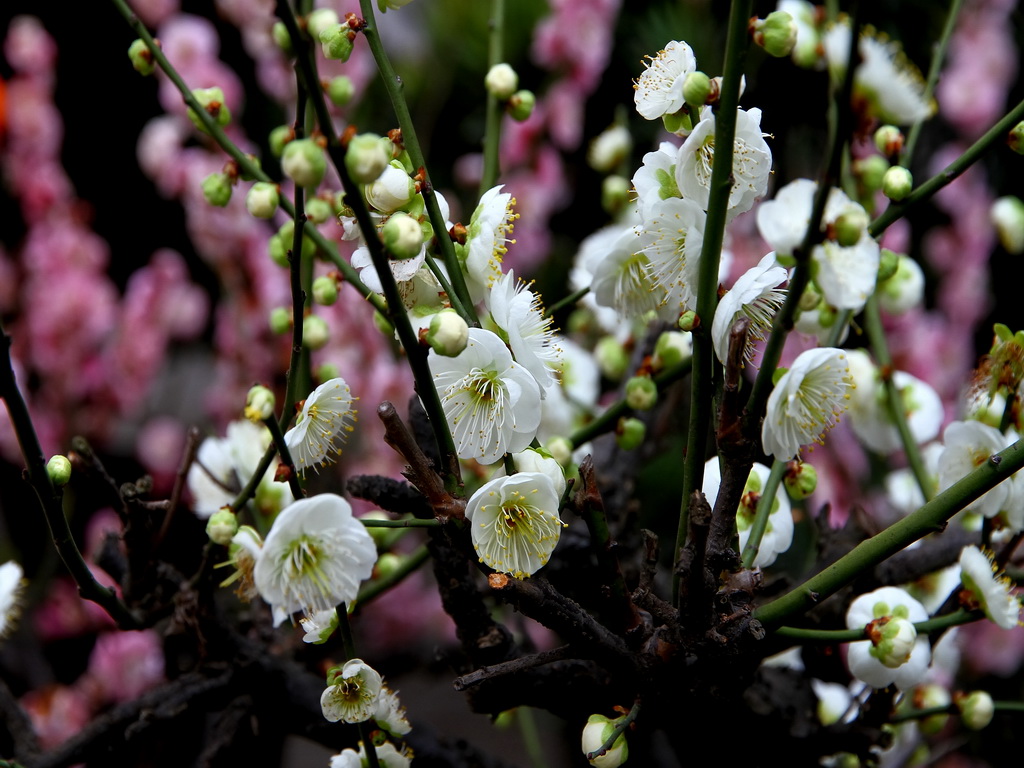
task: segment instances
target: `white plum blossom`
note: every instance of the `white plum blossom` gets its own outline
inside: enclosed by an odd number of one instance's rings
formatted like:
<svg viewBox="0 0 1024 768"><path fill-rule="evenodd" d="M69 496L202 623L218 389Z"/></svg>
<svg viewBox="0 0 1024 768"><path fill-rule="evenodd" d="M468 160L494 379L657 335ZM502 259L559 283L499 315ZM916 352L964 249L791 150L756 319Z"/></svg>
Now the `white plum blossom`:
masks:
<svg viewBox="0 0 1024 768"><path fill-rule="evenodd" d="M821 443L824 433L835 425L840 414L846 410L854 383L843 351L835 348L816 348L801 353L776 384L768 399L767 410L762 428L762 440L765 453L774 456L776 460L788 460L796 456L804 444Z"/></svg>
<svg viewBox="0 0 1024 768"><path fill-rule="evenodd" d="M513 361L511 353L496 333L471 327L467 347L457 357L443 357L430 350L428 361L456 447L458 457L465 459L473 458L485 464L493 463L509 452L515 453L526 448L534 440L541 416L541 389L533 375L522 365Z"/></svg>
<svg viewBox="0 0 1024 768"><path fill-rule="evenodd" d="M977 547L972 545L964 548L959 559L963 584L988 618L1003 629L1012 629L1020 624L1020 615L1021 603L1012 592L1012 584L1006 576L997 574L995 566L989 556Z"/></svg>
<svg viewBox="0 0 1024 768"><path fill-rule="evenodd" d="M303 474L308 470L333 461L341 452L341 446L353 430L356 418L351 391L343 378L338 377L327 381L317 387L306 399L293 427L284 434L285 440L297 470Z"/></svg>
<svg viewBox="0 0 1024 768"><path fill-rule="evenodd" d="M1000 431L978 421L954 421L947 426L943 434L944 450L939 459L939 489L944 491L985 463L994 454L1006 447L1008 443ZM1011 483L1002 482L966 506L964 511L972 511L985 517L995 517L1010 500Z"/></svg>
<svg viewBox="0 0 1024 768"><path fill-rule="evenodd" d="M303 643L321 644L327 641L338 627L339 619L335 608L315 612L312 616L300 617L300 624L304 632Z"/></svg>
<svg viewBox="0 0 1024 768"><path fill-rule="evenodd" d="M257 557L254 572L255 585L260 595L274 610L275 626L299 610L307 617L355 600L360 583L371 576L377 557L376 546L363 524L353 516L351 507L345 499L334 494L325 493L296 501L281 512L275 520Z"/></svg>
<svg viewBox="0 0 1024 768"><path fill-rule="evenodd" d="M516 281L513 269L493 284L487 296L487 303L491 318L509 344L515 360L526 368L543 388L556 383L561 360L561 350L556 341L551 316L545 316L539 295L535 293L524 283Z"/></svg>
<svg viewBox="0 0 1024 768"><path fill-rule="evenodd" d="M639 247L648 260L643 268L648 279L659 287L658 294L659 314L667 320L675 320L684 311L695 308L697 297L696 293L706 213L689 199L669 198L655 203L651 206L640 230Z"/></svg>
<svg viewBox="0 0 1024 768"><path fill-rule="evenodd" d="M665 141L660 143L658 149L644 155L641 166L634 174L632 182L637 195L637 203L642 219L650 219L649 209L659 201L680 196L675 177L675 165L678 155L679 147L670 142Z"/></svg>
<svg viewBox="0 0 1024 768"><path fill-rule="evenodd" d="M764 340L770 330L775 314L782 305L787 294L785 289L778 287L788 279L788 271L777 263L774 252L763 257L757 265L743 274L720 300L712 324L712 338L716 356L724 365L728 353L729 337L732 326L741 315L751 321L743 357L749 362L752 358L755 342Z"/></svg>
<svg viewBox="0 0 1024 768"><path fill-rule="evenodd" d="M765 530L760 543L757 555L751 567L764 568L772 565L780 554L787 551L793 542L794 526L789 498L780 485L774 499ZM746 546L762 491L770 476L770 469L764 465L756 462L752 465L737 512L736 523L741 553ZM721 484L721 470L718 457L714 457L705 464L702 490L710 505L714 506Z"/></svg>
<svg viewBox="0 0 1024 768"><path fill-rule="evenodd" d="M0 640L9 635L13 629L20 614L21 597L26 584L22 567L17 562L12 560L4 563L0 568Z"/></svg>
<svg viewBox="0 0 1024 768"><path fill-rule="evenodd" d="M766 193L773 158L761 130L761 109L737 109L732 175L733 179L728 206L729 217L733 217L752 208L755 200ZM693 200L705 211L708 205L711 178L715 155L715 115L709 107L702 110L701 119L679 149L675 169L676 184L683 198Z"/></svg>
<svg viewBox="0 0 1024 768"><path fill-rule="evenodd" d="M382 685L372 717L380 728L395 736L403 736L411 731L411 725L406 716L406 710L401 704L396 692L392 691L387 685Z"/></svg>
<svg viewBox="0 0 1024 768"><path fill-rule="evenodd" d="M852 676L875 688L884 688L893 684L901 690L906 690L923 681L932 657L927 635L918 635L913 630L912 623L926 621L929 617L924 607L904 590L894 587L883 587L870 593L859 596L851 604L847 612L846 621L848 629L867 629L872 639L850 643L846 660Z"/></svg>
<svg viewBox="0 0 1024 768"><path fill-rule="evenodd" d="M378 763L381 768L410 768L412 757L411 753L406 747L400 750L391 743L386 742L374 747ZM351 749L346 749L338 755L332 756L329 768L367 768L369 763L364 744L360 742L358 751Z"/></svg>
<svg viewBox="0 0 1024 768"><path fill-rule="evenodd" d="M394 212L407 205L416 193L415 183L399 161L392 161L377 180L366 186L365 193L367 203L377 211L388 214Z"/></svg>
<svg viewBox="0 0 1024 768"><path fill-rule="evenodd" d="M503 185L498 185L486 191L481 197L468 225L465 245L458 249L466 271L467 285L474 303L483 300L486 292L502 275L501 263L508 246L516 241L510 237L519 214L512 213L517 200L509 193L502 192Z"/></svg>
<svg viewBox="0 0 1024 768"><path fill-rule="evenodd" d="M646 68L634 84L634 100L638 113L647 120L655 120L665 115L674 114L684 106L683 86L687 76L696 70L696 61L691 48L686 42L672 41L654 57L647 56L644 62Z"/></svg>
<svg viewBox="0 0 1024 768"><path fill-rule="evenodd" d="M498 477L485 484L472 495L466 506L466 517L470 524L473 545L481 561L496 571L509 574L516 578L524 578L533 574L546 564L559 539L563 524L558 515L560 498L550 476L543 472L520 472L512 476Z"/></svg>
<svg viewBox="0 0 1024 768"><path fill-rule="evenodd" d="M598 306L613 308L624 319L638 318L659 307L664 294L650 279L650 259L642 249L638 230L631 227L622 230L601 259L593 267L592 289Z"/></svg>
<svg viewBox="0 0 1024 768"><path fill-rule="evenodd" d="M528 448L523 451L511 455L516 473L537 472L547 475L551 480L559 500L565 492L567 485L561 465L545 451L532 448ZM493 475L491 480L506 476L505 466L500 466Z"/></svg>
<svg viewBox="0 0 1024 768"><path fill-rule="evenodd" d="M340 668L336 668L328 674L328 686L321 695L321 704L324 717L330 722L360 723L369 720L373 715L377 707L382 688L382 679L379 673L360 659L351 659Z"/></svg>

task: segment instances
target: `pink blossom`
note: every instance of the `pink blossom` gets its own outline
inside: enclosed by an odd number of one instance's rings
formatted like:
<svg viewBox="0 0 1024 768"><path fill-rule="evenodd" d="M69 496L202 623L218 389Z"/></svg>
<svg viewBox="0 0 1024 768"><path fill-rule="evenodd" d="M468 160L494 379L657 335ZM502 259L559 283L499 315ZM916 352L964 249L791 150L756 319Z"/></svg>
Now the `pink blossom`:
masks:
<svg viewBox="0 0 1024 768"><path fill-rule="evenodd" d="M180 0L131 0L131 7L148 27L157 27L163 23L172 15L178 12L180 8Z"/></svg>
<svg viewBox="0 0 1024 768"><path fill-rule="evenodd" d="M90 657L86 676L93 685L98 704L129 702L164 681L164 661L160 636L153 630L104 632L99 635Z"/></svg>
<svg viewBox="0 0 1024 768"><path fill-rule="evenodd" d="M31 275L50 276L57 272L76 271L97 273L106 269L110 257L108 243L71 216L49 222L44 226L31 227L20 257L24 266Z"/></svg>
<svg viewBox="0 0 1024 768"><path fill-rule="evenodd" d="M137 146L137 158L142 171L155 183L158 190L164 197L173 197L181 193L185 180L178 159L190 130L185 120L177 115L163 115L152 119L147 123L140 134Z"/></svg>
<svg viewBox="0 0 1024 768"><path fill-rule="evenodd" d="M42 748L51 749L59 745L79 732L87 725L93 713L92 703L86 691L80 686L51 685L45 688L30 691L19 701L29 718Z"/></svg>
<svg viewBox="0 0 1024 768"><path fill-rule="evenodd" d="M170 493L178 467L181 462L185 444L185 426L176 418L169 416L160 416L148 420L141 427L136 440L135 453L147 471L154 479L155 486L160 489L157 493Z"/></svg>
<svg viewBox="0 0 1024 768"><path fill-rule="evenodd" d="M14 18L10 23L3 50L7 62L16 73L50 76L56 63L57 51L56 43L43 26L39 19L31 16L23 15Z"/></svg>

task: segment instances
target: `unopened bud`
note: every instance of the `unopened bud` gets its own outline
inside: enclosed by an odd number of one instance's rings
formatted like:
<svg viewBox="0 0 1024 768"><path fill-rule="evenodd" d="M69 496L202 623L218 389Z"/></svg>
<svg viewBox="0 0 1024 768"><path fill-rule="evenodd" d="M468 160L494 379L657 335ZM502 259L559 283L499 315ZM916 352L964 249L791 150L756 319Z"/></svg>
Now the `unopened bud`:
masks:
<svg viewBox="0 0 1024 768"><path fill-rule="evenodd" d="M316 369L315 374L316 379L319 383L323 383L339 377L340 376L340 372L337 366L331 363L323 363Z"/></svg>
<svg viewBox="0 0 1024 768"><path fill-rule="evenodd" d="M625 389L625 400L628 406L636 410L650 410L657 402L658 397L657 386L649 376L633 376L627 383Z"/></svg>
<svg viewBox="0 0 1024 768"><path fill-rule="evenodd" d="M687 75L683 83L682 94L686 103L698 109L707 103L712 93L712 85L711 80L707 74L701 71L694 71Z"/></svg>
<svg viewBox="0 0 1024 768"><path fill-rule="evenodd" d="M246 207L250 214L260 219L269 219L273 217L279 205L279 194L277 186L270 182L256 182L250 189L246 197Z"/></svg>
<svg viewBox="0 0 1024 768"><path fill-rule="evenodd" d="M409 259L418 256L422 249L424 240L422 227L418 221L404 212L398 212L391 215L383 226L381 234L384 243L390 255L399 260Z"/></svg>
<svg viewBox="0 0 1024 768"><path fill-rule="evenodd" d="M239 527L237 516L231 511L227 509L221 509L214 513L207 522L206 531L209 539L215 544L222 546L229 546Z"/></svg>
<svg viewBox="0 0 1024 768"><path fill-rule="evenodd" d="M585 757L599 751L603 745L613 734L617 725L621 718L613 720L598 714L590 715L582 732L581 747ZM618 736L605 754L587 760L597 768L617 768L625 763L628 757L628 747L624 733Z"/></svg>
<svg viewBox="0 0 1024 768"><path fill-rule="evenodd" d="M515 93L518 87L518 76L514 69L507 63L500 63L491 67L485 77L485 87L488 92L500 101L506 101Z"/></svg>
<svg viewBox="0 0 1024 768"><path fill-rule="evenodd" d="M274 42L283 53L287 56L291 56L293 52L293 47L291 38L287 28L284 23L280 21L276 21L272 27L272 38Z"/></svg>
<svg viewBox="0 0 1024 768"><path fill-rule="evenodd" d="M224 207L229 203L232 193L232 187L230 179L223 173L212 173L203 179L201 185L204 198L208 204L218 207Z"/></svg>
<svg viewBox="0 0 1024 768"><path fill-rule="evenodd" d="M894 274L884 281L879 278L878 298L881 309L891 315L900 315L922 304L924 293L925 277L920 265L908 256L900 254L897 259L897 266Z"/></svg>
<svg viewBox="0 0 1024 768"><path fill-rule="evenodd" d="M321 224L333 218L334 214L332 205L328 201L321 198L312 198L306 202L306 207L305 212L308 220L315 224Z"/></svg>
<svg viewBox="0 0 1024 768"><path fill-rule="evenodd" d="M292 329L292 315L290 310L285 307L276 307L270 311L269 320L269 326L272 332L277 335L283 335L289 333Z"/></svg>
<svg viewBox="0 0 1024 768"><path fill-rule="evenodd" d="M345 165L354 182L361 184L369 184L376 180L388 165L392 158L383 143L389 141L375 134L366 133L357 135L350 140L345 157Z"/></svg>
<svg viewBox="0 0 1024 768"><path fill-rule="evenodd" d="M994 715L994 703L991 696L987 692L978 690L967 694L958 694L954 696L954 700L960 710L964 725L972 730L981 730L991 723Z"/></svg>
<svg viewBox="0 0 1024 768"><path fill-rule="evenodd" d="M883 247L880 251L879 269L876 283L881 284L888 280L896 273L899 263L900 255L891 250Z"/></svg>
<svg viewBox="0 0 1024 768"><path fill-rule="evenodd" d="M853 172L859 179L866 192L873 193L881 188L885 174L891 166L886 158L879 155L871 155L853 162Z"/></svg>
<svg viewBox="0 0 1024 768"><path fill-rule="evenodd" d="M392 552L386 552L379 555L374 568L373 574L375 578L385 579L395 574L403 565L406 559Z"/></svg>
<svg viewBox="0 0 1024 768"><path fill-rule="evenodd" d="M70 461L66 456L57 454L51 457L47 463L46 470L52 484L56 487L62 487L66 486L70 479L72 471L72 466Z"/></svg>
<svg viewBox="0 0 1024 768"><path fill-rule="evenodd" d="M590 144L587 155L588 164L595 170L601 173L610 173L614 171L628 158L632 148L632 136L628 129L621 125L613 125L597 136Z"/></svg>
<svg viewBox="0 0 1024 768"><path fill-rule="evenodd" d="M354 85L351 79L346 76L342 75L334 78L328 83L326 90L327 95L331 102L336 106L343 106L349 103L354 95L355 91Z"/></svg>
<svg viewBox="0 0 1024 768"><path fill-rule="evenodd" d="M797 500L807 499L815 490L817 483L817 473L814 466L800 461L790 461L787 465L784 477L784 482L787 492L792 499Z"/></svg>
<svg viewBox="0 0 1024 768"><path fill-rule="evenodd" d="M468 324L454 309L443 309L432 317L429 328L426 333L426 341L437 354L449 357L454 357L460 354L466 347L468 343Z"/></svg>
<svg viewBox="0 0 1024 768"><path fill-rule="evenodd" d="M615 433L617 445L623 450L634 450L642 443L645 436L646 428L644 423L637 418L629 417L624 417L619 420Z"/></svg>
<svg viewBox="0 0 1024 768"><path fill-rule="evenodd" d="M761 47L770 55L774 57L786 57L793 51L797 40L797 24L791 15L784 11L773 11L764 20L756 19L752 25L754 42Z"/></svg>
<svg viewBox="0 0 1024 768"><path fill-rule="evenodd" d="M352 38L353 32L348 24L335 24L320 31L318 38L320 40L323 54L327 59L347 62L355 45Z"/></svg>
<svg viewBox="0 0 1024 768"><path fill-rule="evenodd" d="M568 467L572 461L573 445L567 438L560 436L550 438L546 443L545 447L557 463L563 467Z"/></svg>
<svg viewBox="0 0 1024 768"><path fill-rule="evenodd" d="M273 129L269 135L269 144L272 154L276 157L281 158L286 145L295 138L295 133L294 128L288 125L282 125Z"/></svg>
<svg viewBox="0 0 1024 768"><path fill-rule="evenodd" d="M314 350L320 349L326 345L329 339L329 329L327 323L321 318L312 314L304 316L303 325L303 346L309 349Z"/></svg>
<svg viewBox="0 0 1024 768"><path fill-rule="evenodd" d="M322 31L334 26L338 25L340 21L337 12L329 8L323 8L312 11L307 17L307 29L309 33L314 40L318 40Z"/></svg>
<svg viewBox="0 0 1024 768"><path fill-rule="evenodd" d="M156 68L156 64L151 51L144 41L140 39L136 39L130 46L128 50L128 55L135 70L144 76L152 75Z"/></svg>
<svg viewBox="0 0 1024 768"><path fill-rule="evenodd" d="M665 368L678 366L692 357L692 337L690 333L679 331L665 331L657 338L651 363L654 370L659 371Z"/></svg>
<svg viewBox="0 0 1024 768"><path fill-rule="evenodd" d="M913 189L913 177L909 170L901 166L891 166L886 172L883 177L882 184L882 190L886 197L895 202L899 202L907 197Z"/></svg>
<svg viewBox="0 0 1024 768"><path fill-rule="evenodd" d="M801 311L810 311L817 308L822 299L821 294L815 289L813 285L808 284L801 296L798 306Z"/></svg>
<svg viewBox="0 0 1024 768"><path fill-rule="evenodd" d="M416 194L416 185L412 178L399 161L392 160L374 182L366 186L365 195L367 203L376 210L383 213L390 213L406 207L414 198Z"/></svg>
<svg viewBox="0 0 1024 768"><path fill-rule="evenodd" d="M280 266L286 267L290 265L288 253L293 249L294 241L294 220L288 219L281 227L275 235L270 238L269 244L269 250L272 260ZM316 244L304 233L301 240L301 258L311 259L316 253Z"/></svg>
<svg viewBox="0 0 1024 768"><path fill-rule="evenodd" d="M244 414L246 418L257 424L273 417L276 403L274 393L268 388L262 385L255 385L248 391Z"/></svg>
<svg viewBox="0 0 1024 768"><path fill-rule="evenodd" d="M631 183L624 177L617 175L609 175L602 181L602 193L601 197L602 207L610 215L614 216L624 209L629 202Z"/></svg>
<svg viewBox="0 0 1024 768"><path fill-rule="evenodd" d="M609 379L616 381L622 378L629 365L629 355L618 340L613 336L605 336L598 341L594 351L595 359L601 372Z"/></svg>
<svg viewBox="0 0 1024 768"><path fill-rule="evenodd" d="M678 322L678 326L682 331L691 332L695 329L700 327L700 321L698 316L694 310L687 310L681 314Z"/></svg>
<svg viewBox="0 0 1024 768"><path fill-rule="evenodd" d="M898 668L908 661L916 643L917 637L917 632L914 626L906 617L895 616L884 616L869 623L867 629L868 636L872 643L869 653L877 659L885 666L889 668Z"/></svg>
<svg viewBox="0 0 1024 768"><path fill-rule="evenodd" d="M1007 136L1007 144L1013 151L1019 154L1024 154L1024 120L1017 123Z"/></svg>
<svg viewBox="0 0 1024 768"><path fill-rule="evenodd" d="M860 205L848 207L835 221L834 228L837 243L841 246L848 247L855 245L863 236L870 222L869 218L865 210Z"/></svg>
<svg viewBox="0 0 1024 768"><path fill-rule="evenodd" d="M314 280L311 287L311 291L314 302L320 305L327 306L333 305L336 301L338 296L338 287L335 279L326 275L318 277Z"/></svg>
<svg viewBox="0 0 1024 768"><path fill-rule="evenodd" d="M286 144L283 151L281 162L282 172L300 186L307 189L317 187L322 180L326 169L326 160L323 149L313 139L299 139Z"/></svg>
<svg viewBox="0 0 1024 768"><path fill-rule="evenodd" d="M901 130L897 126L891 125L883 125L876 130L873 137L874 143L879 152L887 158L893 158L899 155L903 148L904 144L904 136Z"/></svg>
<svg viewBox="0 0 1024 768"><path fill-rule="evenodd" d="M518 122L524 122L531 116L535 106L536 98L532 91L526 90L519 90L510 97L507 103L507 108L511 117Z"/></svg>
<svg viewBox="0 0 1024 768"><path fill-rule="evenodd" d="M994 202L990 210L990 219L995 227L1001 244L1008 253L1015 255L1019 255L1024 252L1024 202L1014 196L1006 196L998 199Z"/></svg>
<svg viewBox="0 0 1024 768"><path fill-rule="evenodd" d="M931 709L948 706L953 700L945 686L933 683L926 683L915 689L913 693L913 706L918 709ZM922 733L929 735L937 733L944 728L949 719L947 714L937 714L918 720L918 726Z"/></svg>
<svg viewBox="0 0 1024 768"><path fill-rule="evenodd" d="M224 93L218 86L204 89L193 89L191 93L201 107L214 121L217 125L224 127L230 122L231 116L230 111L224 102ZM189 118L198 129L204 132L208 132L206 127L191 107L186 110Z"/></svg>

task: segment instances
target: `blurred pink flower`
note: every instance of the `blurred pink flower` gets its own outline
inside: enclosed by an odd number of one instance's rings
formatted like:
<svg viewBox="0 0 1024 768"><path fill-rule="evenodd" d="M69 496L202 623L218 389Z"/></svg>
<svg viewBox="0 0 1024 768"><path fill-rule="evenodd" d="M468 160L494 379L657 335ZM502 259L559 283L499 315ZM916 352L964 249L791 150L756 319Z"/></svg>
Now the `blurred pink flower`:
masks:
<svg viewBox="0 0 1024 768"><path fill-rule="evenodd" d="M164 681L164 663L161 638L154 630L105 632L99 635L90 657L86 676L96 697L96 704L119 703L132 700Z"/></svg>
<svg viewBox="0 0 1024 768"><path fill-rule="evenodd" d="M82 730L88 723L93 713L90 697L84 689L78 686L51 685L45 688L29 691L20 702L30 720L41 747L45 749L51 749L59 745Z"/></svg>
<svg viewBox="0 0 1024 768"><path fill-rule="evenodd" d="M56 63L57 51L56 43L43 26L40 20L32 16L20 15L11 20L4 43L3 52L8 63L15 72L20 74L43 75L50 76Z"/></svg>

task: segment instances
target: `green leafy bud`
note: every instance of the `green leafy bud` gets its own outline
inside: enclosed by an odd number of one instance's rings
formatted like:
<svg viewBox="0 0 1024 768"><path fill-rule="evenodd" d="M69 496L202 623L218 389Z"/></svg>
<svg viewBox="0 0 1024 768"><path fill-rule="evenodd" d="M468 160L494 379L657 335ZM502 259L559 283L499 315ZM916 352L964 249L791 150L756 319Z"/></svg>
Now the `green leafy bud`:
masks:
<svg viewBox="0 0 1024 768"><path fill-rule="evenodd" d="M378 578L387 578L395 574L404 564L405 558L391 552L387 552L380 554L374 569L374 575Z"/></svg>
<svg viewBox="0 0 1024 768"><path fill-rule="evenodd" d="M318 38L321 42L322 51L325 58L347 62L353 50L355 33L347 24L335 24L320 31Z"/></svg>
<svg viewBox="0 0 1024 768"><path fill-rule="evenodd" d="M201 107L219 126L224 127L230 122L231 116L230 111L224 102L224 93L218 86L204 89L193 89L191 93ZM196 113L189 107L187 113L189 118L197 128L203 132L208 133L207 129Z"/></svg>
<svg viewBox="0 0 1024 768"><path fill-rule="evenodd" d="M1008 253L1015 255L1019 255L1024 252L1024 203L1017 196L1004 196L995 201L990 210L990 219L995 227L1001 244Z"/></svg>
<svg viewBox="0 0 1024 768"><path fill-rule="evenodd" d="M282 172L300 186L307 189L318 187L326 170L326 159L323 149L312 139L300 139L292 141L285 145L282 156L281 163Z"/></svg>
<svg viewBox="0 0 1024 768"><path fill-rule="evenodd" d="M891 125L882 125L875 132L873 137L874 143L879 152L887 158L893 158L899 155L903 148L904 142L904 136L901 130L897 126Z"/></svg>
<svg viewBox="0 0 1024 768"><path fill-rule="evenodd" d="M869 218L865 210L859 205L848 209L839 216L834 223L834 229L837 243L841 246L848 247L855 245L864 234L870 222Z"/></svg>
<svg viewBox="0 0 1024 768"><path fill-rule="evenodd" d="M624 733L618 736L605 754L590 759L589 755L600 750L604 743L611 737L622 718L610 719L598 714L590 716L586 725L583 730L581 740L581 748L589 763L600 768L618 768L628 760L628 746Z"/></svg>
<svg viewBox="0 0 1024 768"><path fill-rule="evenodd" d="M270 254L273 261L281 266L289 267L288 253L294 246L294 220L288 219L281 227L276 235L270 239ZM304 233L301 242L301 258L311 259L316 253L317 247L310 237Z"/></svg>
<svg viewBox="0 0 1024 768"><path fill-rule="evenodd" d="M891 166L886 158L879 155L871 155L854 162L853 171L860 181L866 193L873 193L881 188L885 174Z"/></svg>
<svg viewBox="0 0 1024 768"><path fill-rule="evenodd" d="M629 365L629 355L618 340L613 336L605 336L598 341L594 351L595 360L603 374L610 379L616 381L623 377Z"/></svg>
<svg viewBox="0 0 1024 768"><path fill-rule="evenodd" d="M930 709L947 706L953 701L945 686L933 683L925 683L915 689L912 698L914 707L918 709ZM929 735L936 734L944 728L949 719L949 715L939 714L918 720L918 726L922 733Z"/></svg>
<svg viewBox="0 0 1024 768"><path fill-rule="evenodd" d="M896 274L899 266L900 255L886 248L882 248L880 252L880 263L877 283L881 284L888 280Z"/></svg>
<svg viewBox="0 0 1024 768"><path fill-rule="evenodd" d="M774 57L787 57L793 50L797 41L797 26L795 21L789 13L784 11L771 12L764 20L756 19L752 25L753 37L755 43L760 46L770 55Z"/></svg>
<svg viewBox="0 0 1024 768"><path fill-rule="evenodd" d="M1024 154L1024 120L1017 123L1007 136L1007 144L1013 151L1019 154Z"/></svg>
<svg viewBox="0 0 1024 768"><path fill-rule="evenodd" d="M250 189L246 197L246 206L249 213L255 217L263 219L269 219L273 217L279 205L279 192L276 184L268 182L256 182Z"/></svg>
<svg viewBox="0 0 1024 768"><path fill-rule="evenodd" d="M323 363L316 369L315 374L316 380L321 383L340 377L340 372L337 366L330 363Z"/></svg>
<svg viewBox="0 0 1024 768"><path fill-rule="evenodd" d="M650 410L657 402L658 397L657 386L649 376L633 376L627 383L625 389L625 400L628 406L636 410Z"/></svg>
<svg viewBox="0 0 1024 768"><path fill-rule="evenodd" d="M293 127L288 125L284 125L276 127L272 130L269 136L269 144L272 154L276 157L281 158L286 145L295 138L295 132Z"/></svg>
<svg viewBox="0 0 1024 768"><path fill-rule="evenodd" d="M703 71L695 71L687 75L683 83L683 89L682 91L685 102L692 107L699 110L699 108L707 103L712 93L712 84L710 78Z"/></svg>
<svg viewBox="0 0 1024 768"><path fill-rule="evenodd" d="M817 487L817 473L814 466L800 461L790 461L787 465L784 477L784 483L789 496L795 500L801 500L809 497Z"/></svg>
<svg viewBox="0 0 1024 768"><path fill-rule="evenodd" d="M144 76L149 76L156 70L156 64L153 55L149 48L144 41L139 38L133 41L128 50L128 55L135 70Z"/></svg>
<svg viewBox="0 0 1024 768"><path fill-rule="evenodd" d="M379 311L375 311L373 315L373 320L376 328L387 338L393 338L395 334L395 329L389 318L387 317Z"/></svg>
<svg viewBox="0 0 1024 768"><path fill-rule="evenodd" d="M274 394L270 389L262 385L255 385L248 391L244 414L246 418L258 424L274 416L276 401Z"/></svg>
<svg viewBox="0 0 1024 768"><path fill-rule="evenodd" d="M981 730L991 723L994 713L994 703L990 694L980 690L965 694L959 694L953 697L960 710L964 725L971 730Z"/></svg>
<svg viewBox="0 0 1024 768"><path fill-rule="evenodd" d="M688 107L685 106L674 114L667 114L662 117L663 124L667 132L683 137L688 136L693 128L693 121L692 116Z"/></svg>
<svg viewBox="0 0 1024 768"><path fill-rule="evenodd" d="M203 179L201 185L204 197L208 204L218 207L224 207L229 203L232 193L232 185L228 176L223 173L212 173Z"/></svg>
<svg viewBox="0 0 1024 768"><path fill-rule="evenodd" d="M694 310L688 310L682 313L678 321L678 326L682 331L691 332L695 329L700 327L700 321L698 316Z"/></svg>
<svg viewBox="0 0 1024 768"><path fill-rule="evenodd" d="M665 331L657 338L651 363L654 370L659 371L665 368L678 366L692 357L692 337L690 333L679 331Z"/></svg>
<svg viewBox="0 0 1024 768"><path fill-rule="evenodd" d="M284 23L280 21L276 21L272 27L272 37L275 43L282 52L287 56L293 55L293 44L287 28Z"/></svg>
<svg viewBox="0 0 1024 768"><path fill-rule="evenodd" d="M354 85L352 81L349 77L343 75L333 78L328 84L326 90L327 95L331 102L336 106L343 106L350 102L354 95L355 91Z"/></svg>
<svg viewBox="0 0 1024 768"><path fill-rule="evenodd" d="M57 454L51 457L47 463L46 470L52 484L56 487L62 487L66 486L70 479L72 471L72 466L70 461L66 456Z"/></svg>
<svg viewBox="0 0 1024 768"><path fill-rule="evenodd" d="M361 184L369 184L376 180L388 165L391 159L391 154L384 144L390 144L389 140L372 133L358 134L351 139L348 145L345 157L345 165L354 182Z"/></svg>
<svg viewBox="0 0 1024 768"><path fill-rule="evenodd" d="M338 295L338 288L336 280L332 277L324 275L314 279L311 289L313 299L318 305L328 306L332 305L336 302Z"/></svg>
<svg viewBox="0 0 1024 768"><path fill-rule="evenodd" d="M210 541L217 545L224 546L230 545L233 538L238 531L239 527L237 517L230 509L221 509L214 513L207 521L206 532Z"/></svg>
<svg viewBox="0 0 1024 768"><path fill-rule="evenodd" d="M325 320L313 314L309 314L304 317L303 324L303 346L309 349L314 350L320 349L326 345L329 340L329 329Z"/></svg>
<svg viewBox="0 0 1024 768"><path fill-rule="evenodd" d="M532 91L526 90L519 90L510 97L507 103L508 112L512 118L518 122L524 122L532 115L536 102L536 98Z"/></svg>
<svg viewBox="0 0 1024 768"><path fill-rule="evenodd" d="M512 97L518 87L518 76L514 69L508 64L503 62L495 65L490 68L485 77L485 87L489 94L501 101L505 101Z"/></svg>
<svg viewBox="0 0 1024 768"><path fill-rule="evenodd" d="M314 40L318 40L321 32L334 26L338 25L340 21L337 12L329 8L322 8L312 11L307 17L307 29L309 33Z"/></svg>
<svg viewBox="0 0 1024 768"><path fill-rule="evenodd" d="M617 445L623 450L633 450L638 447L642 443L645 436L646 428L643 422L638 419L631 417L624 417L619 420L615 433Z"/></svg>
<svg viewBox="0 0 1024 768"><path fill-rule="evenodd" d="M272 332L277 335L283 335L291 332L292 328L292 314L289 308L283 307L277 307L271 310L269 317L269 325Z"/></svg>
<svg viewBox="0 0 1024 768"><path fill-rule="evenodd" d="M331 203L321 198L311 198L306 203L306 215L308 220L315 224L320 224L329 220L335 215Z"/></svg>
<svg viewBox="0 0 1024 768"><path fill-rule="evenodd" d="M390 255L396 259L403 260L413 258L419 255L424 243L424 234L420 222L403 212L398 212L391 215L382 228L381 237Z"/></svg>
<svg viewBox="0 0 1024 768"><path fill-rule="evenodd" d="M882 191L891 201L898 202L904 199L910 194L913 189L913 177L909 170L901 166L891 166L884 174L882 182Z"/></svg>
<svg viewBox="0 0 1024 768"><path fill-rule="evenodd" d="M437 354L449 357L454 357L460 354L466 347L468 343L468 326L465 320L453 309L443 309L432 317L429 328L426 333L426 341Z"/></svg>

